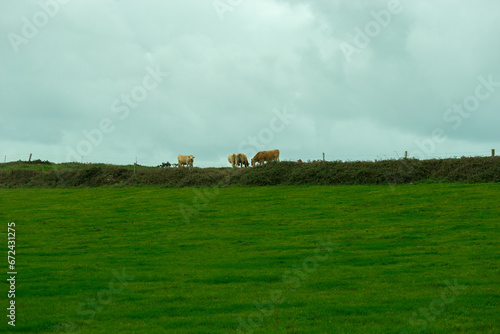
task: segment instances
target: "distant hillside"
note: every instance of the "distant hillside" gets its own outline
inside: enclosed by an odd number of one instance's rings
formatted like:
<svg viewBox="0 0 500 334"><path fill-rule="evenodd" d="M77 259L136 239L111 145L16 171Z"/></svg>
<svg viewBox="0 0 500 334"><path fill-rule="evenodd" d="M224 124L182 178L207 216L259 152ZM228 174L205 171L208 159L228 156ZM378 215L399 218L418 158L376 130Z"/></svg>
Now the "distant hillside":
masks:
<svg viewBox="0 0 500 334"><path fill-rule="evenodd" d="M297 185L334 185L379 184L427 183L450 182L472 183L489 182L500 182L500 157L462 157L464 158L423 160L411 159L389 160L370 162L366 161L350 162L326 162L320 161L309 163L283 162L271 163L253 168L240 169L222 168L170 168L121 166L98 164L55 164L48 162L19 162L0 164L0 187L87 187L110 186L149 186L172 187L244 186Z"/></svg>

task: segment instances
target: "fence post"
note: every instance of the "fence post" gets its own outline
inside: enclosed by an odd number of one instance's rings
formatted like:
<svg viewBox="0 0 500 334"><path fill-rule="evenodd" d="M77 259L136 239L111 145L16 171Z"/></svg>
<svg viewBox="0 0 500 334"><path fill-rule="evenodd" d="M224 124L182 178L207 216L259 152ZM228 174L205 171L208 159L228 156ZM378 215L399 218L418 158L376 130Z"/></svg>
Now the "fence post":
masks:
<svg viewBox="0 0 500 334"><path fill-rule="evenodd" d="M495 155L495 149L492 149L491 152L493 158Z"/></svg>
<svg viewBox="0 0 500 334"><path fill-rule="evenodd" d="M403 158L407 159L408 155L408 151L405 151L405 157Z"/></svg>
<svg viewBox="0 0 500 334"><path fill-rule="evenodd" d="M323 161L325 161L325 153L323 153Z"/></svg>
<svg viewBox="0 0 500 334"><path fill-rule="evenodd" d="M32 154L31 152L29 158L28 162L31 162Z"/></svg>

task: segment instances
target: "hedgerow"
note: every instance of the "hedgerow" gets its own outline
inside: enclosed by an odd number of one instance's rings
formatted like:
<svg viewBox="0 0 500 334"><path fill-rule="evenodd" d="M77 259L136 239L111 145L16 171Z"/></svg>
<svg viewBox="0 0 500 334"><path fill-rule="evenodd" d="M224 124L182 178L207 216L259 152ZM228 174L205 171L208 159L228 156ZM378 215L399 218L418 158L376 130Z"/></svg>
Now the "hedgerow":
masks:
<svg viewBox="0 0 500 334"><path fill-rule="evenodd" d="M157 186L164 187L259 186L288 185L344 185L367 184L394 184L451 182L470 183L500 182L500 157L462 157L464 158L423 160L413 159L344 162L340 161L319 161L308 163L287 162L269 163L257 167L236 169L226 168L158 168L138 166L135 170L131 166L97 165L88 164L75 166L64 164L59 166L51 163L51 170L30 169L20 165L19 169L10 169L2 170L0 165L0 187L88 187L111 186Z"/></svg>

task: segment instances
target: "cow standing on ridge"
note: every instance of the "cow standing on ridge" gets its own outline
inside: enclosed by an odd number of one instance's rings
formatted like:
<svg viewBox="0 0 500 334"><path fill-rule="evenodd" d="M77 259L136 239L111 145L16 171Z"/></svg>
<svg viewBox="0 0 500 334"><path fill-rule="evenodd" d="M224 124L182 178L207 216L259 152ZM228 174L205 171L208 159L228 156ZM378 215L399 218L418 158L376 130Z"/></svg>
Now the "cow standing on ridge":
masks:
<svg viewBox="0 0 500 334"><path fill-rule="evenodd" d="M256 162L262 164L267 161L275 161L279 162L279 156L280 152L276 148L276 150L265 151L261 151L256 154L251 160L252 167L254 167Z"/></svg>
<svg viewBox="0 0 500 334"><path fill-rule="evenodd" d="M232 167L235 168L236 166L241 167L248 167L249 165L249 163L246 155L242 153L238 153L238 154L233 153L229 155L228 158L229 163L231 163Z"/></svg>
<svg viewBox="0 0 500 334"><path fill-rule="evenodd" d="M249 166L249 163L246 155L242 153L238 153L236 156L236 164L240 167L245 167L245 168Z"/></svg>
<svg viewBox="0 0 500 334"><path fill-rule="evenodd" d="M234 153L233 153L229 155L228 158L229 163L231 163L232 167L235 168L236 164L237 155Z"/></svg>
<svg viewBox="0 0 500 334"><path fill-rule="evenodd" d="M182 165L186 165L188 167L193 167L194 159L195 157L192 155L178 155L178 167L180 168L184 166Z"/></svg>

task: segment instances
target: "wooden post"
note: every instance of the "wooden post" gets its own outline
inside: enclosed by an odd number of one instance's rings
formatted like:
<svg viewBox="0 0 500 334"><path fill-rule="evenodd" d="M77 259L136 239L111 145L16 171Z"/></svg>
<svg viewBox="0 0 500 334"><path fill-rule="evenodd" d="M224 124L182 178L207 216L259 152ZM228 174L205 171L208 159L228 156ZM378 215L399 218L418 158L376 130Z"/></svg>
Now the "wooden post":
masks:
<svg viewBox="0 0 500 334"><path fill-rule="evenodd" d="M32 154L31 152L29 158L28 162L31 162Z"/></svg>
<svg viewBox="0 0 500 334"><path fill-rule="evenodd" d="M491 152L493 158L495 155L495 149L492 149Z"/></svg>
<svg viewBox="0 0 500 334"><path fill-rule="evenodd" d="M408 151L405 151L405 159L407 159L408 155Z"/></svg>
<svg viewBox="0 0 500 334"><path fill-rule="evenodd" d="M325 153L323 153L323 161L325 161Z"/></svg>

